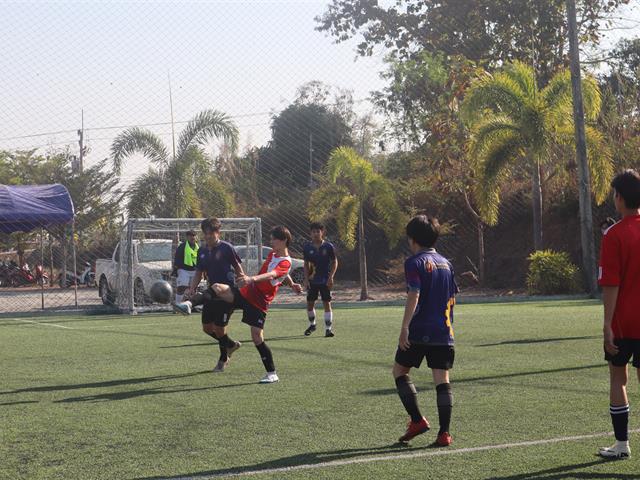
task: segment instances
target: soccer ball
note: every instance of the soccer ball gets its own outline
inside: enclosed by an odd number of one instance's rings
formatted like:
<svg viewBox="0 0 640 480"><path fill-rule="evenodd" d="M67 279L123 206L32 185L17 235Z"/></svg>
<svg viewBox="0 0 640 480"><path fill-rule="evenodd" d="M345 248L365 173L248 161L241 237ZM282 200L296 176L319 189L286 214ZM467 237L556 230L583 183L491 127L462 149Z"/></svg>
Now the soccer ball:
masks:
<svg viewBox="0 0 640 480"><path fill-rule="evenodd" d="M164 280L160 280L155 282L150 289L150 295L154 302L165 304L170 303L173 294L173 290L169 282Z"/></svg>

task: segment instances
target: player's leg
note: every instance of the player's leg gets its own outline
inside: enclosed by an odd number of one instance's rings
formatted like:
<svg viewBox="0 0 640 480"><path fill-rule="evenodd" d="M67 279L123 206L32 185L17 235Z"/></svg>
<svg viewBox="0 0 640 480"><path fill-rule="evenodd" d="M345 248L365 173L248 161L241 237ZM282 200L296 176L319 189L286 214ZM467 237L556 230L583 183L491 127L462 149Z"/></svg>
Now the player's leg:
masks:
<svg viewBox="0 0 640 480"><path fill-rule="evenodd" d="M231 286L224 284L216 283L211 286L210 290L212 290L213 296L225 302L230 304L234 303L234 298L235 298L233 290Z"/></svg>
<svg viewBox="0 0 640 480"><path fill-rule="evenodd" d="M316 329L316 318L315 303L318 298L318 290L316 285L311 284L307 293L307 312L309 323L308 328L304 331L304 335L307 336L311 335Z"/></svg>
<svg viewBox="0 0 640 480"><path fill-rule="evenodd" d="M405 409L410 417L405 434L399 438L399 442L407 442L416 436L428 431L430 427L428 421L422 415L418 406L417 397L417 391L409 376L410 371L413 366L419 367L422 360L416 348L412 346L407 350L397 349L395 362L392 371L399 397Z"/></svg>
<svg viewBox="0 0 640 480"><path fill-rule="evenodd" d="M266 372L264 376L260 381L260 383L273 383L279 381L276 371L274 362L272 352L264 340L263 329L256 326L251 326L251 332L252 340L259 353Z"/></svg>
<svg viewBox="0 0 640 480"><path fill-rule="evenodd" d="M323 302L324 311L325 333L325 337L332 337L335 335L333 331L333 315L331 303L332 298L331 293L327 285L324 285L320 287L321 298Z"/></svg>
<svg viewBox="0 0 640 480"><path fill-rule="evenodd" d="M452 438L449 432L453 405L453 398L451 386L449 379L449 371L453 366L455 355L455 351L453 346L441 345L427 346L426 353L427 365L432 371L433 380L436 387L436 399L439 421L439 430L436 442L437 446L449 446L452 442Z"/></svg>

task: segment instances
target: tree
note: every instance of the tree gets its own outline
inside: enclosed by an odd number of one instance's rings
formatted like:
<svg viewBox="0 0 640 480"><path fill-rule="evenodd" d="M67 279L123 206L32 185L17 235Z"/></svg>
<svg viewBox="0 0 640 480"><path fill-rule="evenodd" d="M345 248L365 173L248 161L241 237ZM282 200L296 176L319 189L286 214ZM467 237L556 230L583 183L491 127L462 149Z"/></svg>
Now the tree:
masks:
<svg viewBox="0 0 640 480"><path fill-rule="evenodd" d="M501 189L511 178L516 167L524 168L532 177L532 193L534 248L538 250L542 249L542 207L541 166L550 164L556 146L574 146L574 136L572 112L572 94L570 72L565 70L555 75L544 89L538 89L532 68L520 62L514 62L493 76L486 74L472 84L468 91L463 104L463 115L473 133L468 148L478 182L475 191L482 218L491 226L497 223ZM597 202L601 203L606 198L613 173L611 154L600 132L592 126L587 126L587 139L592 185ZM583 82L586 119L592 121L597 118L601 104L600 91L594 78L588 76Z"/></svg>
<svg viewBox="0 0 640 480"><path fill-rule="evenodd" d="M378 47L386 48L398 59L407 59L425 50L431 53L441 52L447 56L459 55L493 68L503 62L521 60L530 63L535 61L538 80L545 86L557 69L565 64L567 48L567 32L564 0L550 0L535 2L528 0L445 0L436 2L432 0L398 0L386 8L379 5L377 0L333 0L324 14L316 18L318 30L328 32L339 42L361 35L357 50L360 55L372 55ZM612 12L630 0L582 0L578 6L580 21L580 39L585 43L596 46L601 38L601 26Z"/></svg>
<svg viewBox="0 0 640 480"><path fill-rule="evenodd" d="M114 139L111 149L114 170L119 174L125 159L136 153L141 154L150 161L151 165L146 173L137 178L131 189L127 208L130 216L147 216L170 217L197 216L201 215L203 206L197 193L196 178L195 172L199 169L209 171L211 162L203 150L203 146L213 139L222 140L235 151L238 141L238 130L234 123L223 113L215 110L206 110L196 115L187 125L179 137L175 157L170 156L167 149L158 136L147 130L136 127L124 131Z"/></svg>
<svg viewBox="0 0 640 480"><path fill-rule="evenodd" d="M347 249L352 250L357 246L359 247L359 258L361 289L360 301L369 298L368 291L365 240L365 205L371 204L392 247L401 238L405 217L398 205L393 185L381 175L374 172L371 163L359 156L352 147L339 147L331 153L325 170L324 181L312 194L308 204L308 212L311 220L324 221L332 217L336 220L339 236Z"/></svg>

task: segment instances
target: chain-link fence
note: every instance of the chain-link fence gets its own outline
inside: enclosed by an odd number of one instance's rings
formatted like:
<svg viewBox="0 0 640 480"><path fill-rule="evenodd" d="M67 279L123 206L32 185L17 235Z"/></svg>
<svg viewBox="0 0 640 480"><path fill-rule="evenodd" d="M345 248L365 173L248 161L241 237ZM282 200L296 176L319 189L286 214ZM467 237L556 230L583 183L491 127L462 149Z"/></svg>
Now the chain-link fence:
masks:
<svg viewBox="0 0 640 480"><path fill-rule="evenodd" d="M578 193L571 115L564 97L548 86L566 85L568 56L564 2L470 2L379 2L334 0L329 6L325 2L100 3L5 4L0 22L0 185L63 185L73 201L73 218L62 221L23 218L24 229L0 231L0 313L103 307L104 299L95 265L114 258L116 247L134 218L258 218L265 233L274 225L284 224L293 232L292 256L301 258L311 219L324 221L339 258L334 297L339 301L399 299L403 296L403 260L408 253L402 229L410 215L420 211L438 217L444 228L438 247L452 261L464 293L493 295L525 292L528 256L536 247L568 252L575 264L581 264ZM594 163L594 228L598 248L600 222L616 215L605 191L613 170L638 166L640 81L637 2L578 1L585 76L594 80L600 102L586 98L589 151ZM490 97L470 102L470 92L488 78L506 84L511 76L514 111ZM356 161L331 173L332 154L340 147L349 147ZM505 129L480 143L480 134L488 124ZM17 211L6 201L0 223ZM370 170L359 176L358 159L364 159ZM284 294L279 301L296 302L300 298ZM366 258L367 275L362 279L361 258Z"/></svg>

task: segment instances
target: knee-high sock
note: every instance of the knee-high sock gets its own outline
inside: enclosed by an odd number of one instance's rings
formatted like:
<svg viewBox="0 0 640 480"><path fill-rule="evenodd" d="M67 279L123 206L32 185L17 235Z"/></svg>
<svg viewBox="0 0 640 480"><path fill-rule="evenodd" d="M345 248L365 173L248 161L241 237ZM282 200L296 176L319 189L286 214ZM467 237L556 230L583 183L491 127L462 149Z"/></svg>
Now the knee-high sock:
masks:
<svg viewBox="0 0 640 480"><path fill-rule="evenodd" d="M616 440L624 442L624 441L628 441L628 429L629 405L616 406L610 405L610 413L613 427Z"/></svg>
<svg viewBox="0 0 640 480"><path fill-rule="evenodd" d="M325 312L324 315L325 326L327 330L331 330L332 329L333 319L332 312Z"/></svg>
<svg viewBox="0 0 640 480"><path fill-rule="evenodd" d="M413 422L419 422L422 418L417 402L417 391L414 384L411 381L408 375L403 375L395 379L398 394L402 403Z"/></svg>
<svg viewBox="0 0 640 480"><path fill-rule="evenodd" d="M218 341L218 342L220 353L219 361L220 361L224 362L228 360L227 347L224 345L222 343L215 333L206 333L213 338Z"/></svg>
<svg viewBox="0 0 640 480"><path fill-rule="evenodd" d="M445 432L449 431L453 402L453 397L450 383L443 383L436 386L437 404L440 428L439 433Z"/></svg>
<svg viewBox="0 0 640 480"><path fill-rule="evenodd" d="M265 342L258 345L256 347L261 357L264 366L267 372L275 372L275 367L271 350L266 344Z"/></svg>

